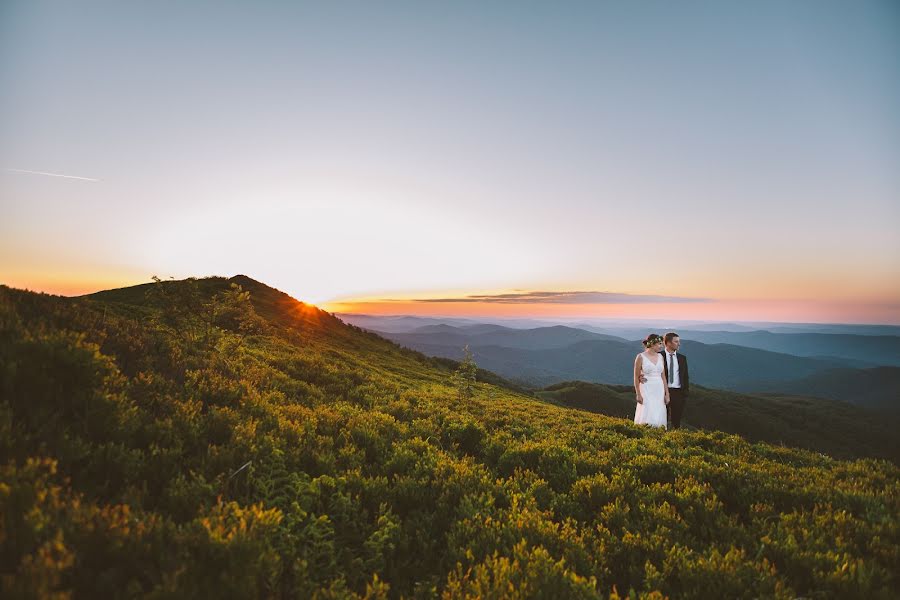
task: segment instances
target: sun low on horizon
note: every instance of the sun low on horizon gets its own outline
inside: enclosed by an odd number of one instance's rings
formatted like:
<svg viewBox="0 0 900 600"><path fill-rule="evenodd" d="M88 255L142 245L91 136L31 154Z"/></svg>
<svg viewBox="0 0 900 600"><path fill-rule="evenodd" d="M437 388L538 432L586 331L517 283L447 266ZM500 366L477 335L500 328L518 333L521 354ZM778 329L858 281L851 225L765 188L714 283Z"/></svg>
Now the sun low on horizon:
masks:
<svg viewBox="0 0 900 600"><path fill-rule="evenodd" d="M10 1L0 11L0 284L70 296L171 278L246 275L330 312L458 317L567 319L598 318L900 324L900 9L895 2L760 3L752 6L670 3L551 6L261 3L250 5L73 3Z"/></svg>

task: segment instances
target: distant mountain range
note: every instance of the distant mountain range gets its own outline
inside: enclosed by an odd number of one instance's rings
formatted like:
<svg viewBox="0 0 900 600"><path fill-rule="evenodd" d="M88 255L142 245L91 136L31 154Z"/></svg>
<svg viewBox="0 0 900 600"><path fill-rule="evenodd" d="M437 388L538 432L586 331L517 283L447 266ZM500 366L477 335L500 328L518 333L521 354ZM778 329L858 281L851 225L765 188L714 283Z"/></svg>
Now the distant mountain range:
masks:
<svg viewBox="0 0 900 600"><path fill-rule="evenodd" d="M565 324L574 327L631 338L642 338L650 331L664 332L674 330L684 334L701 332L708 333L743 333L766 332L777 334L799 334L808 333L863 336L900 336L900 327L894 326L868 325L820 324L776 324L756 323L749 325L730 323L668 323L664 324L656 323L643 325L627 324L614 324L580 323L573 322Z"/></svg>
<svg viewBox="0 0 900 600"><path fill-rule="evenodd" d="M900 366L900 337L888 335L861 335L826 333L774 333L767 331L742 332L712 331L707 332L687 330L682 334L684 338L708 344L730 344L807 357L822 357L854 360L869 366L884 365Z"/></svg>
<svg viewBox="0 0 900 600"><path fill-rule="evenodd" d="M482 318L476 319L453 317L425 317L408 315L394 316L385 316L350 313L334 313L343 321L365 328L377 328L383 331L412 332L428 324L443 324L459 327L478 324L492 324L510 328L524 329L559 325L618 336L627 339L642 339L648 332L655 331L661 333L672 330L683 332L728 332L733 333L765 331L773 333L821 333L869 336L889 336L900 337L900 326L884 325L752 322L748 323L684 321L667 322L629 319L596 319L588 321L564 319Z"/></svg>
<svg viewBox="0 0 900 600"><path fill-rule="evenodd" d="M900 395L900 336L813 332L793 333L774 333L770 331L718 331L710 323L710 331L682 330L682 352L689 357L693 381L710 387L743 392L779 392L854 402L872 408L892 408ZM402 345L430 355L459 360L466 345L470 347L479 366L518 383L534 387L542 387L569 380L611 384L630 384L633 358L642 349L639 341L610 333L635 334L632 329L590 329L558 325L521 328L462 320L420 319L416 317L386 318L340 314L342 319L374 331Z"/></svg>
<svg viewBox="0 0 900 600"><path fill-rule="evenodd" d="M494 346L527 350L556 349L566 347L583 341L608 341L627 344L627 340L614 336L595 333L589 331L563 326L542 327L531 329L515 329L494 325L476 325L461 327L454 327L447 325L431 325L419 329L411 333L390 333L391 339L405 345L423 344L456 347L461 347L467 344L473 347Z"/></svg>

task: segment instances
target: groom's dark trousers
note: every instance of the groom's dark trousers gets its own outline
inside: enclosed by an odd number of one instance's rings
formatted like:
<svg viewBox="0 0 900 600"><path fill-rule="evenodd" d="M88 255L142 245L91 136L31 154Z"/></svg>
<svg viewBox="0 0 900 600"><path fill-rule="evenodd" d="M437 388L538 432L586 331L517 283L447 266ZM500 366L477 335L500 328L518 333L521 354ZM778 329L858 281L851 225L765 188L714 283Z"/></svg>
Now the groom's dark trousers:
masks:
<svg viewBox="0 0 900 600"><path fill-rule="evenodd" d="M669 388L670 403L667 407L668 416L671 423L672 429L679 429L683 412L690 387L690 379L687 361L686 357L682 353L677 353L679 380L680 378L681 388ZM664 374L668 381L668 366L664 359Z"/></svg>
<svg viewBox="0 0 900 600"><path fill-rule="evenodd" d="M681 420L685 405L686 395L683 389L677 388L670 388L669 391L670 399L670 403L667 408L672 429L678 429L680 426Z"/></svg>

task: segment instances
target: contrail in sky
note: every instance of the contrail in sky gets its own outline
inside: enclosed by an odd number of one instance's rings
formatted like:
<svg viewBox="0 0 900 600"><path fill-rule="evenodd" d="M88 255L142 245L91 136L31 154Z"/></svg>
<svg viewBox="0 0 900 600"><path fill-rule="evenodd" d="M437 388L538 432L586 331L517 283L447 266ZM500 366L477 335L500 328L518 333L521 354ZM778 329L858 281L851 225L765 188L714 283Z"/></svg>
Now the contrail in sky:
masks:
<svg viewBox="0 0 900 600"><path fill-rule="evenodd" d="M73 179L86 181L97 182L101 181L100 179L54 173L38 171L7 168L6 171L17 173L41 175Z"/></svg>

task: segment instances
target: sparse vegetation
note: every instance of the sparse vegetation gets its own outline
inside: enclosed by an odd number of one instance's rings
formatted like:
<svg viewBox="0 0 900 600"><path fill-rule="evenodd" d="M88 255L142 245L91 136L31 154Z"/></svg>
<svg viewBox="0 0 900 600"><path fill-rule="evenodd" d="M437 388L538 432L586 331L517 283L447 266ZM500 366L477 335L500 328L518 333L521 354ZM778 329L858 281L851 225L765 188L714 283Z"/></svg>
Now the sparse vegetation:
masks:
<svg viewBox="0 0 900 600"><path fill-rule="evenodd" d="M453 375L453 384L457 391L459 400L467 400L472 398L476 381L477 368L472 353L467 344L464 348L464 355L463 359L459 364Z"/></svg>

